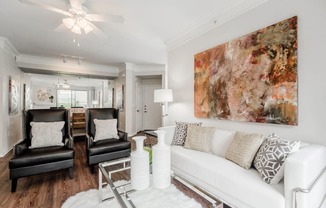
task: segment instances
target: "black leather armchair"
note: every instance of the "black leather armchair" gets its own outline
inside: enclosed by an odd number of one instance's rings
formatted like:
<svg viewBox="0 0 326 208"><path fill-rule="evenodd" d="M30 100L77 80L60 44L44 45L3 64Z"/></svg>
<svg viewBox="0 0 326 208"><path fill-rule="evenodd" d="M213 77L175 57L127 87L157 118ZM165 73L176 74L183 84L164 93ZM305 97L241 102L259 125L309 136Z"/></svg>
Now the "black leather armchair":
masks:
<svg viewBox="0 0 326 208"><path fill-rule="evenodd" d="M131 151L131 145L127 138L127 133L122 131L118 130L119 139L109 138L102 140L94 141L95 133L96 135L96 130L95 126L94 119L104 120L105 119L117 119L117 130L119 123L119 110L112 108L91 108L86 110L86 141L87 161L92 173L94 173L94 166L99 163L102 162L120 158L129 156Z"/></svg>
<svg viewBox="0 0 326 208"><path fill-rule="evenodd" d="M63 109L36 109L32 110L28 110L25 114L25 122L26 138L24 138L22 142L14 146L14 156L9 160L10 178L12 182L11 192L16 192L17 182L19 178L63 169L68 169L70 178L73 178L73 161L74 157L73 142L70 136L69 131L70 126L69 121L69 114L67 110ZM45 122L66 121L62 130L63 136L62 143L63 141L64 146L55 146L31 149L28 148L31 144L31 130L32 128L30 124L32 122Z"/></svg>

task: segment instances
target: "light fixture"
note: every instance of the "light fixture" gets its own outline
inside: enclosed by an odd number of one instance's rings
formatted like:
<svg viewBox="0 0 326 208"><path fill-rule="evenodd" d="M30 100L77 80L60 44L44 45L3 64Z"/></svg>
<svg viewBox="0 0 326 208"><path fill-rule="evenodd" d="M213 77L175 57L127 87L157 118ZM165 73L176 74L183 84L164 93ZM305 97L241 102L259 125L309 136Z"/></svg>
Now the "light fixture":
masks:
<svg viewBox="0 0 326 208"><path fill-rule="evenodd" d="M159 90L154 90L154 102L157 103L161 103L162 107L162 117L164 117L168 116L167 110L167 106L166 103L169 102L173 102L173 93L172 89L157 89Z"/></svg>
<svg viewBox="0 0 326 208"><path fill-rule="evenodd" d="M62 20L64 25L65 25L67 29L71 30L73 33L78 34L80 35L82 32L83 30L85 33L86 34L93 30L93 28L86 19L79 15L76 15L72 18L65 18Z"/></svg>
<svg viewBox="0 0 326 208"><path fill-rule="evenodd" d="M63 24L70 30L71 30L73 26L74 26L76 22L75 19L71 18L64 18L63 20Z"/></svg>

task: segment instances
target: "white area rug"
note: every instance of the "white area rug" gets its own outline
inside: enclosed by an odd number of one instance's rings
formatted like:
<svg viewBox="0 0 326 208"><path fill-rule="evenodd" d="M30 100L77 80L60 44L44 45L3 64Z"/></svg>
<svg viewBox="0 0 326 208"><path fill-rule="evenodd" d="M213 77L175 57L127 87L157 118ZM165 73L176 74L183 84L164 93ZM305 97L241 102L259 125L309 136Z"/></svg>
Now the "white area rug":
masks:
<svg viewBox="0 0 326 208"><path fill-rule="evenodd" d="M197 202L180 191L172 184L169 188L165 189L158 189L150 187L145 190L135 192L130 194L130 197L137 208L201 208L202 206ZM97 189L91 189L84 192L77 193L76 195L69 198L66 201L62 206L62 208L110 208L117 208L119 207L114 200L108 200L101 203L99 192ZM104 190L108 192L108 189Z"/></svg>

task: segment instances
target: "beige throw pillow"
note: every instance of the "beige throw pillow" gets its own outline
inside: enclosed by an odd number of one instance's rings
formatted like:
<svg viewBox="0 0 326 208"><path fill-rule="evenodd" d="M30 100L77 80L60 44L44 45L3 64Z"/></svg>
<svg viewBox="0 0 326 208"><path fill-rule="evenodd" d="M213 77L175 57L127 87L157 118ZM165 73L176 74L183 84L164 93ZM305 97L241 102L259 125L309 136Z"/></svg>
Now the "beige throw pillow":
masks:
<svg viewBox="0 0 326 208"><path fill-rule="evenodd" d="M31 145L29 149L46 147L55 146L62 146L65 144L62 142L63 138L62 130L63 128L65 123L64 121L60 121L58 122L30 122L31 128L32 126L31 133L32 137L31 141Z"/></svg>
<svg viewBox="0 0 326 208"><path fill-rule="evenodd" d="M94 140L97 141L97 140L112 139L112 138L119 139L117 128L117 119L108 119L104 120L94 119L95 127L95 136Z"/></svg>
<svg viewBox="0 0 326 208"><path fill-rule="evenodd" d="M212 141L212 139L215 129L214 127L203 127L191 125L188 126L187 135L184 147L186 148L195 150L205 152L211 153Z"/></svg>
<svg viewBox="0 0 326 208"><path fill-rule="evenodd" d="M264 135L256 134L252 134L241 132L236 132L236 133L226 153L226 159L227 159L233 162L246 169L250 169L251 166L254 158L259 148L263 142L264 141L263 136Z"/></svg>

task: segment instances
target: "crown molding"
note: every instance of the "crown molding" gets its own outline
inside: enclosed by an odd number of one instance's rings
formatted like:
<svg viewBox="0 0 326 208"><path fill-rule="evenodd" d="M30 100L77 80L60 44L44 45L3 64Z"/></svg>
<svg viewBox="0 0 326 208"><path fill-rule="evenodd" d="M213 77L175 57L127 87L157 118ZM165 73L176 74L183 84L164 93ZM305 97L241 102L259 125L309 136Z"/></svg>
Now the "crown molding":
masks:
<svg viewBox="0 0 326 208"><path fill-rule="evenodd" d="M0 36L0 47L3 48L6 53L10 56L14 58L15 58L15 56L19 55L19 53L8 38Z"/></svg>
<svg viewBox="0 0 326 208"><path fill-rule="evenodd" d="M265 3L270 0L253 0L248 3L248 1L244 1L240 4L235 7L230 8L222 13L218 14L216 17L212 18L211 17L199 22L191 27L187 30L176 37L163 41L166 45L168 50L171 50L188 42L204 34L225 23L243 14L260 5Z"/></svg>

